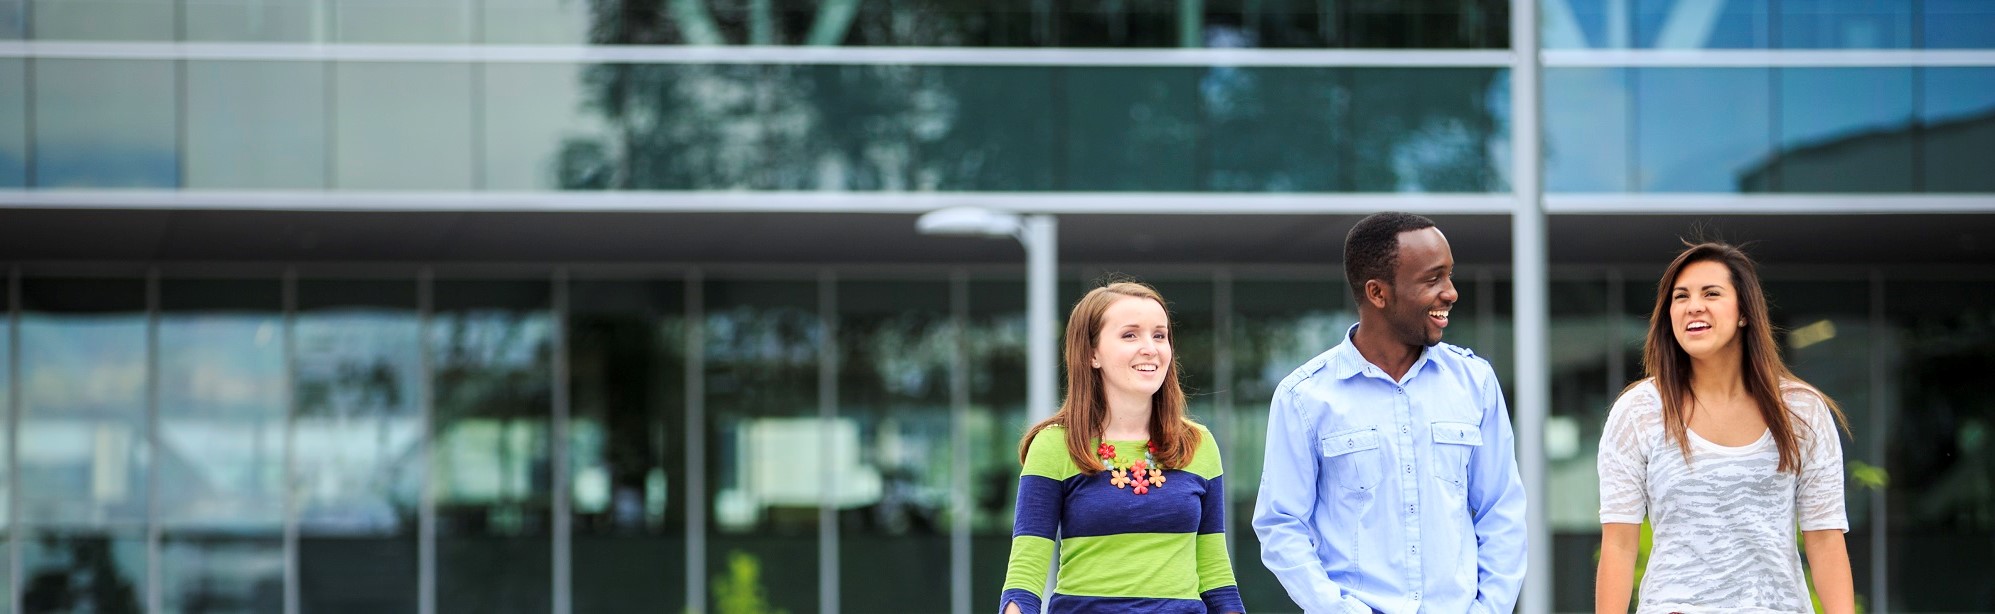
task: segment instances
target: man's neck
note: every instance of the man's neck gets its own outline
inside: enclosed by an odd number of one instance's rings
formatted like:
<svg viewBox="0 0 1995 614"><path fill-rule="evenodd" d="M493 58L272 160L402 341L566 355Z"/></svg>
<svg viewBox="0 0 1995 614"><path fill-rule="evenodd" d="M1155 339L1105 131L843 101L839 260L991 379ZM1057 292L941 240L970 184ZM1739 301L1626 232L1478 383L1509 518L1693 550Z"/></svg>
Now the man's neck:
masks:
<svg viewBox="0 0 1995 614"><path fill-rule="evenodd" d="M1393 339L1384 322L1369 321L1361 315L1360 325L1352 336L1352 343L1366 361L1382 370L1394 381L1399 381L1412 367L1424 351L1424 347L1405 344Z"/></svg>

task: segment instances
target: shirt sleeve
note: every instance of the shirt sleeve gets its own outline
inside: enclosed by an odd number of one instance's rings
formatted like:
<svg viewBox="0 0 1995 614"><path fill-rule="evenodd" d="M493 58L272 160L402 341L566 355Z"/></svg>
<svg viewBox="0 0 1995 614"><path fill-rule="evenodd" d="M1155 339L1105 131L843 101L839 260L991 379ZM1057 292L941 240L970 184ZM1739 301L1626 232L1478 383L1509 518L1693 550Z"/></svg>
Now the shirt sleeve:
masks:
<svg viewBox="0 0 1995 614"><path fill-rule="evenodd" d="M1485 445L1477 447L1472 454L1467 497L1475 534L1478 572L1476 604L1489 612L1511 612L1517 602L1528 563L1526 515L1526 494L1516 462L1514 436L1506 404L1492 370L1481 392L1484 405L1481 428Z"/></svg>
<svg viewBox="0 0 1995 614"><path fill-rule="evenodd" d="M1199 530L1195 538L1196 562L1198 567L1200 596L1210 614L1220 614L1246 611L1239 593L1225 541L1225 520L1226 498L1223 469L1217 444L1209 431L1203 431L1199 454L1212 454L1214 473L1207 481L1207 486L1203 495Z"/></svg>
<svg viewBox="0 0 1995 614"><path fill-rule="evenodd" d="M1061 482L1065 468L1072 464L1066 453L1062 431L1055 427L1040 430L1029 445L1026 461L1020 475L1012 541L999 610L1002 614L1006 605L1016 603L1023 614L1036 614L1042 611L1043 595L1055 550L1055 541L1064 503Z"/></svg>
<svg viewBox="0 0 1995 614"><path fill-rule="evenodd" d="M1252 525L1261 541L1261 557L1264 564L1279 580L1292 600L1308 612L1371 612L1368 608L1331 579L1317 555L1316 541L1308 521L1313 515L1319 469L1315 429L1299 413L1293 388L1278 389L1270 407L1264 464Z"/></svg>
<svg viewBox="0 0 1995 614"><path fill-rule="evenodd" d="M1600 506L1599 516L1602 523L1641 524L1647 513L1646 470L1648 456L1643 431L1643 414L1650 409L1648 404L1661 401L1639 390L1630 390L1619 398L1611 409L1603 430L1597 457L1597 470L1599 478Z"/></svg>
<svg viewBox="0 0 1995 614"><path fill-rule="evenodd" d="M1801 441L1803 466L1797 484L1797 508L1802 531L1829 530L1849 531L1845 495L1846 482L1841 444L1841 433L1838 429L1833 415L1814 391L1791 395L1789 403L1802 422L1796 425L1807 437Z"/></svg>

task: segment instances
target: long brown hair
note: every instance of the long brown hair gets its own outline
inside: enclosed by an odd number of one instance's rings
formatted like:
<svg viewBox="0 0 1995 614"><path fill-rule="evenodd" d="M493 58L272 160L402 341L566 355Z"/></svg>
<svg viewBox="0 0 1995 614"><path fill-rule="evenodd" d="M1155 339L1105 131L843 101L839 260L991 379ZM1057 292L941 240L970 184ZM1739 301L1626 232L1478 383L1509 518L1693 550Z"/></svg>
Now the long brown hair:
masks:
<svg viewBox="0 0 1995 614"><path fill-rule="evenodd" d="M1740 315L1747 325L1737 333L1743 354L1741 371L1745 390L1755 402L1772 435L1779 454L1778 472L1799 474L1801 462L1794 422L1798 419L1783 398L1783 387L1803 390L1818 397L1846 432L1848 427L1840 407L1824 393L1793 374L1783 361L1774 339L1767 303L1753 260L1736 246L1718 242L1684 243L1688 247L1672 261L1659 282L1643 353L1643 365L1646 376L1654 381L1662 401L1662 420L1668 439L1678 445L1687 462L1690 456L1687 428L1691 369L1690 357L1676 340L1670 311L1675 281L1687 266L1701 262L1716 262L1728 268L1735 289Z"/></svg>
<svg viewBox="0 0 1995 614"><path fill-rule="evenodd" d="M1019 460L1023 464L1032 441L1041 430L1054 425L1064 426L1066 447L1072 460L1082 473L1091 475L1105 469L1091 443L1104 436L1109 416L1103 381L1098 370L1089 365L1104 323L1104 314L1110 305L1126 297L1153 300L1168 311L1168 305L1153 287L1139 282L1123 281L1108 284L1090 291L1073 308L1066 327L1064 352L1067 369L1067 396L1058 412L1028 429L1019 443ZM1149 428L1157 462L1161 467L1182 468L1189 463L1200 442L1198 430L1186 414L1186 399L1180 383L1178 355L1174 352L1160 389L1152 395ZM1175 342L1174 329L1167 338Z"/></svg>

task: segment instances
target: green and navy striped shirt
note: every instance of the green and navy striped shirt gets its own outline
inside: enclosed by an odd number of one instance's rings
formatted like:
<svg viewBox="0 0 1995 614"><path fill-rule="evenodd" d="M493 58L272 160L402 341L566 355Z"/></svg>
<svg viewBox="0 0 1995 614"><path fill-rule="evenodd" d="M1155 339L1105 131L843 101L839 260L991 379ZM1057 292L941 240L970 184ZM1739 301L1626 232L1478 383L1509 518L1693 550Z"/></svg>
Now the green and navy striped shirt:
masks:
<svg viewBox="0 0 1995 614"><path fill-rule="evenodd" d="M1106 469L1091 476L1081 473L1066 450L1064 428L1053 425L1038 432L1029 446L1019 483L1014 533L1000 609L1015 601L1024 614L1040 613L1044 582L1054 549L1055 534L1060 538L1060 563L1056 586L1044 612L1063 614L1105 612L1207 613L1244 612L1224 539L1225 500L1220 455L1213 435L1199 425L1200 444L1187 467L1166 469L1164 485L1137 496L1131 487L1115 488ZM1146 442L1109 440L1117 449L1141 454Z"/></svg>

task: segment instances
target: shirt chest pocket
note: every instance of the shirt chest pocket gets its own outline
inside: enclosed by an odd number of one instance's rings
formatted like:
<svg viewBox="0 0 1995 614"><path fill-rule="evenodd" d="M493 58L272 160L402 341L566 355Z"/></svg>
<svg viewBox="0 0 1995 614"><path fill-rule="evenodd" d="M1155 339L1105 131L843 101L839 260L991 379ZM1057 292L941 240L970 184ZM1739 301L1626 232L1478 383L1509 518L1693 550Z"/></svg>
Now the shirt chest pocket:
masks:
<svg viewBox="0 0 1995 614"><path fill-rule="evenodd" d="M1320 448L1322 468L1332 482L1342 489L1353 491L1372 492L1377 488L1383 473L1383 464L1380 433L1377 426L1339 431L1320 438Z"/></svg>
<svg viewBox="0 0 1995 614"><path fill-rule="evenodd" d="M1474 452L1483 444L1482 435L1479 425L1459 422L1434 422L1431 426L1432 447L1434 458L1433 475L1459 489L1466 490L1470 464Z"/></svg>

